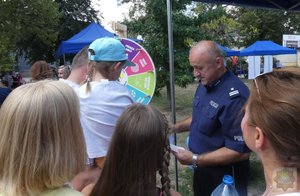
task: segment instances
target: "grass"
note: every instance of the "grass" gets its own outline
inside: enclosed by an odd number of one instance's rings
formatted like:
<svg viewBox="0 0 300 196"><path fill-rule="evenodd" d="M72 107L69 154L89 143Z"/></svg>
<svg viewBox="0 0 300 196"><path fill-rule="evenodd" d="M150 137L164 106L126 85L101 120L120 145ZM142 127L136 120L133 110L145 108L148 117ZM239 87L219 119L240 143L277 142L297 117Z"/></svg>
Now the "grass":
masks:
<svg viewBox="0 0 300 196"><path fill-rule="evenodd" d="M196 81L195 83L188 85L187 88L181 88L175 85L175 95L176 117L176 121L180 121L188 117L192 114L192 106L193 98L195 91L197 87ZM264 178L263 174L263 170L260 161L254 153L252 153L250 159L250 171L251 169L250 181L248 189L249 196L255 196L262 195L265 188ZM193 171L187 166L183 166L178 161L178 189L180 193L184 196L193 196L192 179ZM161 97L153 97L151 104L155 106L163 113L167 116L171 122L172 117L167 97L166 87L161 92ZM177 145L187 148L186 143L186 138L188 135L188 133L177 134ZM174 156L171 156L170 177L172 181L172 188L175 189L175 175ZM244 83L248 84L247 80L243 79Z"/></svg>

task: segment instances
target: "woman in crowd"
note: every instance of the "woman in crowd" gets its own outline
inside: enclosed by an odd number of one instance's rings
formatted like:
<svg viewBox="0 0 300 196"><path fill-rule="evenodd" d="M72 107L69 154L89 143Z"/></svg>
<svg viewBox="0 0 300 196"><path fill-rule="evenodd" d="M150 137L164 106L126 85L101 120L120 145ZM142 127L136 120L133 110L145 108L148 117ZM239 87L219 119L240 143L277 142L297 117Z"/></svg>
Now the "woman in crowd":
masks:
<svg viewBox="0 0 300 196"><path fill-rule="evenodd" d="M45 195L49 196L54 195L62 196L81 195L81 193L71 189L68 184L74 175L83 169L85 163L86 155L85 145L83 133L80 124L78 98L73 89L63 82L45 80L34 83L25 84L15 89L6 99L0 110L0 128L1 132L0 143L0 195Z"/></svg>
<svg viewBox="0 0 300 196"><path fill-rule="evenodd" d="M32 83L33 82L46 79L52 79L53 75L53 71L51 69L49 64L45 61L39 60L40 61L36 61L32 66L30 71L30 75L32 79Z"/></svg>
<svg viewBox="0 0 300 196"><path fill-rule="evenodd" d="M101 175L98 181L95 185L90 195L95 196L109 195L114 196L120 195L133 196L141 195L145 196L166 195L171 195L170 190L170 180L168 176L169 172L168 167L169 166L170 152L167 130L168 126L166 118L156 109L148 105L146 106L136 103L127 108L118 120L116 127ZM157 185L157 180L156 176L158 170L161 177L161 183L159 187ZM92 186L82 191L87 195L89 195L89 190ZM180 195L174 192L174 195Z"/></svg>
<svg viewBox="0 0 300 196"><path fill-rule="evenodd" d="M70 67L69 65L62 65L58 67L58 72L57 70L58 75L58 78L61 79L67 79L69 76L71 72Z"/></svg>
<svg viewBox="0 0 300 196"><path fill-rule="evenodd" d="M249 148L253 150L260 158L263 165L266 184L265 196L278 195L287 195L300 196L300 87L300 72L299 68L287 68L278 70L265 74L259 76L254 79L251 88L251 93L245 108L245 115L241 124L245 141Z"/></svg>

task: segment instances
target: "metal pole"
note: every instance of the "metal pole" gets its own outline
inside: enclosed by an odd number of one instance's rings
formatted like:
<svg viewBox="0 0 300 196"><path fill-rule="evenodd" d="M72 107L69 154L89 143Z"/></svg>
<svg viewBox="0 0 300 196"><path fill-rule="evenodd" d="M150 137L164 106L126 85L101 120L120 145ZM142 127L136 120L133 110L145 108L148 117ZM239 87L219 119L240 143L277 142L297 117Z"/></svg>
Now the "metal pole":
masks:
<svg viewBox="0 0 300 196"><path fill-rule="evenodd" d="M63 60L64 64L62 65L65 65L66 59L65 58L65 54L63 54Z"/></svg>
<svg viewBox="0 0 300 196"><path fill-rule="evenodd" d="M167 8L168 28L168 35L169 55L169 59L170 83L170 91L171 109L172 119L173 123L176 123L175 101L174 81L174 57L173 50L174 52L173 45L173 36L172 17L172 9L171 0L167 0ZM175 157L175 190L178 191L178 171L177 160ZM177 143L177 140L176 133L173 134L174 138L174 142L176 146Z"/></svg>

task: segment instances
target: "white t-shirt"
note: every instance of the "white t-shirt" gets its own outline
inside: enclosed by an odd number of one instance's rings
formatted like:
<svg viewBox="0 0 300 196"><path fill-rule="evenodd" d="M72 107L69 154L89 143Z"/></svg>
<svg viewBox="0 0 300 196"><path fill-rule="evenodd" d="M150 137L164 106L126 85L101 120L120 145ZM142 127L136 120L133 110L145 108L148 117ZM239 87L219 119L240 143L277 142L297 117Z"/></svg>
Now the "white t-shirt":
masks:
<svg viewBox="0 0 300 196"><path fill-rule="evenodd" d="M75 90L81 87L80 86L80 85L72 81L59 78L61 79L58 80L65 82L66 83Z"/></svg>
<svg viewBox="0 0 300 196"><path fill-rule="evenodd" d="M276 196L300 196L300 192L293 192L295 193L292 193L280 194Z"/></svg>
<svg viewBox="0 0 300 196"><path fill-rule="evenodd" d="M101 80L100 82L90 82L91 88L90 93L86 93L86 83L78 89L78 94L80 102L80 110L81 124L83 129L86 142L88 158L94 158L106 156L111 138L117 121L119 117L122 113L126 107L135 102L129 92L128 88L116 81Z"/></svg>

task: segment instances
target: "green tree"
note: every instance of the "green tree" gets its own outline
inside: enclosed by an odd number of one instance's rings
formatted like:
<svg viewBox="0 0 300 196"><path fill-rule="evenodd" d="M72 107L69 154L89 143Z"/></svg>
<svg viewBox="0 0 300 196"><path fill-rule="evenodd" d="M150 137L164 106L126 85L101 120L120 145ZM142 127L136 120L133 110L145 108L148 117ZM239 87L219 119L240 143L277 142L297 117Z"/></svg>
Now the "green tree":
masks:
<svg viewBox="0 0 300 196"><path fill-rule="evenodd" d="M61 17L59 21L58 30L57 28L58 33L57 38L55 44L55 49L57 49L61 43L61 42L66 40L70 38L75 34L79 32L84 28L88 26L91 22L95 22L100 23L100 20L98 16L99 12L94 9L91 4L91 0L55 0L55 2L59 4L59 11L62 16ZM66 55L66 60L71 60L73 56L73 54L71 55ZM61 63L63 62L62 60Z"/></svg>
<svg viewBox="0 0 300 196"><path fill-rule="evenodd" d="M227 6L211 4L198 3L195 5L197 5L195 9L195 13L198 14L198 20L200 20L201 27L205 33L208 37L208 39L216 41L218 43L227 47L231 47L236 46L236 39L238 23L232 15L231 10L232 8Z"/></svg>
<svg viewBox="0 0 300 196"><path fill-rule="evenodd" d="M54 45L57 35L57 26L59 18L58 5L51 0L4 0L0 2L0 19L1 17L0 25L1 29L0 33L0 37L3 43L7 43L4 47L8 50L4 51L0 51L4 54L24 54L32 61L38 59L47 59L47 57L53 54ZM3 42L3 38L8 39L8 41Z"/></svg>
<svg viewBox="0 0 300 196"><path fill-rule="evenodd" d="M1 57L0 62L5 62L9 64L14 64L14 57L11 56L25 55L31 62L41 59L48 61L53 61L55 52L62 40L66 40L86 26L92 21L99 22L97 15L98 13L91 5L91 0L9 0L0 0L0 41L1 45L0 56Z"/></svg>
<svg viewBox="0 0 300 196"><path fill-rule="evenodd" d="M300 13L298 12L287 12L286 15L286 23L284 25L285 29L284 33L289 34L300 34Z"/></svg>
<svg viewBox="0 0 300 196"><path fill-rule="evenodd" d="M193 43L203 39L213 40L221 44L229 47L235 45L236 30L238 25L231 13L229 7L212 4L200 3L192 3L188 0L178 0L172 2L173 33L175 77L175 83L181 87L184 87L193 81L192 70L188 60L188 52ZM129 14L130 19L124 20L129 32L129 36L135 37L138 35L142 35L145 41L143 44L152 57L157 69L157 85L156 92L158 93L165 86L169 87L169 66L167 20L166 6L165 1L157 0L147 0L143 1L139 0L132 1L134 5ZM122 3L130 2L127 0L123 0Z"/></svg>
<svg viewBox="0 0 300 196"><path fill-rule="evenodd" d="M295 13L275 10L256 9L244 8L237 8L236 15L237 20L240 24L237 30L240 36L240 41L239 46L248 46L258 40L271 40L279 44L282 44L282 34L293 34L300 30L299 25L299 17L300 17L299 13Z"/></svg>
<svg viewBox="0 0 300 196"><path fill-rule="evenodd" d="M9 47L9 40L8 38L3 36L4 35L0 35L0 77L1 75L1 74L8 71L12 71L14 67L13 66L15 62L14 63L14 58L12 54L8 48L6 47Z"/></svg>
<svg viewBox="0 0 300 196"><path fill-rule="evenodd" d="M159 93L161 89L165 86L169 87L169 67L168 44L167 13L166 2L159 0L149 0L141 1L137 0L133 1L134 5L129 13L130 19L126 19L124 23L127 25L130 37L135 37L141 34L144 40L143 45L152 57L157 71L157 78L156 93ZM173 1L172 9L174 43L174 55L175 77L175 83L182 87L184 87L193 81L191 67L188 62L188 52L190 47L194 40L199 40L203 38L202 30L195 19L186 13L186 6L191 2L188 0L179 0L177 1ZM121 1L124 3L127 1Z"/></svg>
<svg viewBox="0 0 300 196"><path fill-rule="evenodd" d="M77 33L85 27L92 22L100 22L100 19L98 17L98 11L97 11L93 8L91 4L91 0L55 0L55 2L59 4L59 11L62 15L59 21L57 44L61 44L59 43L63 40L66 40L73 36L76 32Z"/></svg>

